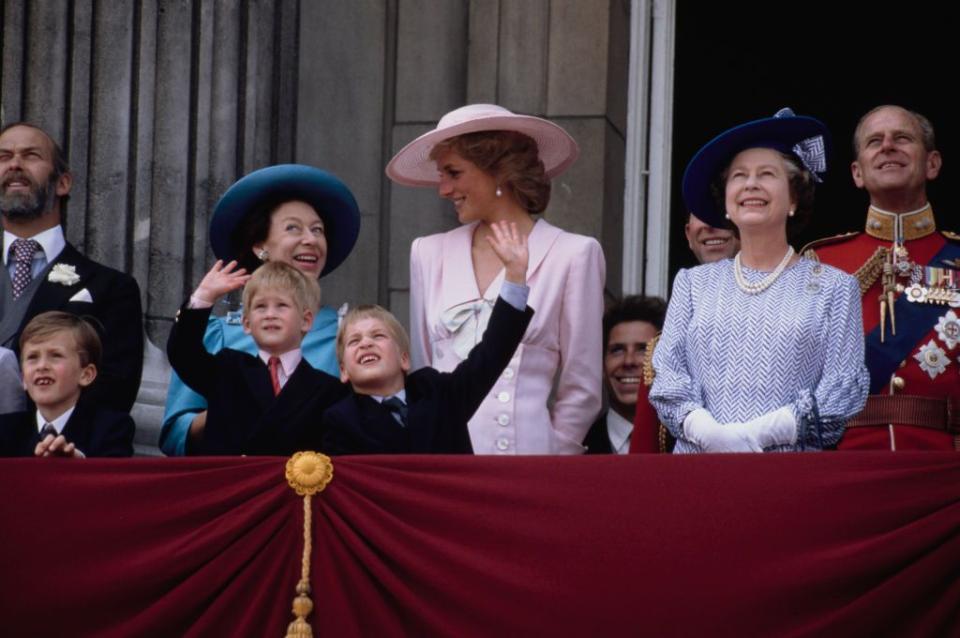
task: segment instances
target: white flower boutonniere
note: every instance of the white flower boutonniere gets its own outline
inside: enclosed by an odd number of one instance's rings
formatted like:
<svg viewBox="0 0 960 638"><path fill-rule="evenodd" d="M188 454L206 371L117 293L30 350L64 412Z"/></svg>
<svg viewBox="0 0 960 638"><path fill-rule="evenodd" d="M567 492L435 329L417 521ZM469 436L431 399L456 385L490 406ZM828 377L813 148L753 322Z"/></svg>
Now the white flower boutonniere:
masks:
<svg viewBox="0 0 960 638"><path fill-rule="evenodd" d="M80 281L80 277L76 272L76 266L62 263L58 263L53 266L48 276L48 281L55 283L59 283L66 286L71 286Z"/></svg>

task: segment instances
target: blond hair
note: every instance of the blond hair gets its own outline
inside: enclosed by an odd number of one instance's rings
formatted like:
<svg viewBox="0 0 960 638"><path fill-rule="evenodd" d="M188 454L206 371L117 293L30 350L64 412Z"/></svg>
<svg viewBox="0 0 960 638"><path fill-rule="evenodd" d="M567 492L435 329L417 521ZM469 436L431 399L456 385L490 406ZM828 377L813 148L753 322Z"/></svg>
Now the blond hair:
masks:
<svg viewBox="0 0 960 638"><path fill-rule="evenodd" d="M57 311L49 311L40 314L31 319L22 332L19 340L21 357L27 343L38 341L44 341L60 333L69 332L74 337L81 366L85 367L91 364L99 366L102 354L102 345L101 340L91 322L84 318L67 312Z"/></svg>
<svg viewBox="0 0 960 638"><path fill-rule="evenodd" d="M243 313L246 318L252 305L253 300L258 293L265 290L285 293L290 295L301 312L308 310L315 312L319 308L321 297L321 292L319 284L316 279L309 278L292 266L283 262L275 261L270 261L257 268L243 289Z"/></svg>
<svg viewBox="0 0 960 638"><path fill-rule="evenodd" d="M397 345L401 354L409 355L410 347L409 338L404 328L392 313L381 306L374 304L361 304L349 310L344 317L338 330L336 344L336 350L338 362L342 369L345 346L346 332L354 322L364 319L375 319L382 322Z"/></svg>

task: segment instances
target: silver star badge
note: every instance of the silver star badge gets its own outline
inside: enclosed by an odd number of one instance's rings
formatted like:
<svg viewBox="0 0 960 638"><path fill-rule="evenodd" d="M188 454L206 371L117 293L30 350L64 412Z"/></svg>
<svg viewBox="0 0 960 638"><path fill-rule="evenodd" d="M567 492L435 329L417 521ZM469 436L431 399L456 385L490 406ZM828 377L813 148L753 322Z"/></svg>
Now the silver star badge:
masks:
<svg viewBox="0 0 960 638"><path fill-rule="evenodd" d="M950 362L946 355L946 352L942 349L931 339L928 343L921 347L914 357L918 362L921 369L929 375L931 379L935 379L938 375L943 373Z"/></svg>
<svg viewBox="0 0 960 638"><path fill-rule="evenodd" d="M953 350L960 341L960 320L952 310L947 312L944 316L940 317L936 329L939 339L946 345L949 350Z"/></svg>

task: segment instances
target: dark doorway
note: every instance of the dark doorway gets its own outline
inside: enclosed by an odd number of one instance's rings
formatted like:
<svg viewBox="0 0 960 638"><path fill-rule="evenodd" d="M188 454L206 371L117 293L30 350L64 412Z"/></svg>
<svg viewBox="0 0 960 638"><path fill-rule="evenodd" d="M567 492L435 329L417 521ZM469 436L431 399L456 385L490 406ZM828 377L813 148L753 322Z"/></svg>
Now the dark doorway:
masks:
<svg viewBox="0 0 960 638"><path fill-rule="evenodd" d="M793 3L745 1L737 2L678 2L675 75L670 266L672 276L679 268L695 265L682 231L686 216L679 187L685 166L697 149L725 129L750 120L770 116L785 105L797 113L817 117L828 125L833 139L827 180L817 191L815 215L796 248L810 240L851 230L862 230L868 201L865 193L856 189L850 176L852 132L860 116L874 106L887 103L899 104L927 115L936 127L937 144L944 157L944 169L928 192L941 229L960 231L957 214L958 195L950 186L960 164L960 152L955 138L957 109L950 95L955 83L952 59L957 61L960 39L945 6L925 2L899 3L895 9L885 9L882 3ZM843 17L841 10L856 16Z"/></svg>

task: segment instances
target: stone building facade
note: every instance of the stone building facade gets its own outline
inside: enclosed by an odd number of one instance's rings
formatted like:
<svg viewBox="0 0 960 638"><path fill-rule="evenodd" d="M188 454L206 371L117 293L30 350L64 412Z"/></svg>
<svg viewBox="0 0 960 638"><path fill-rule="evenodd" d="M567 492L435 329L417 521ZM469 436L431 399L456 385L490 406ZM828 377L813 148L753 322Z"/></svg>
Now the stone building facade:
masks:
<svg viewBox="0 0 960 638"><path fill-rule="evenodd" d="M162 352L174 311L212 262L207 238L209 217L219 196L239 176L270 163L299 162L320 166L340 176L355 192L363 214L359 244L343 266L323 282L325 301L330 304L378 301L405 319L408 312L408 254L413 237L449 229L457 223L452 207L430 190L393 186L382 170L396 149L433 126L445 112L470 102L494 102L519 112L547 117L565 127L579 142L582 154L572 168L555 182L547 219L564 228L599 238L607 256L609 293L619 295L623 288L625 166L627 146L631 13L656 3L622 0L360 0L321 2L313 0L114 0L3 0L0 91L3 122L29 120L48 130L66 149L75 178L66 221L67 238L91 257L135 275L143 291L149 349L138 411L140 452L148 451L156 439L168 371Z"/></svg>

